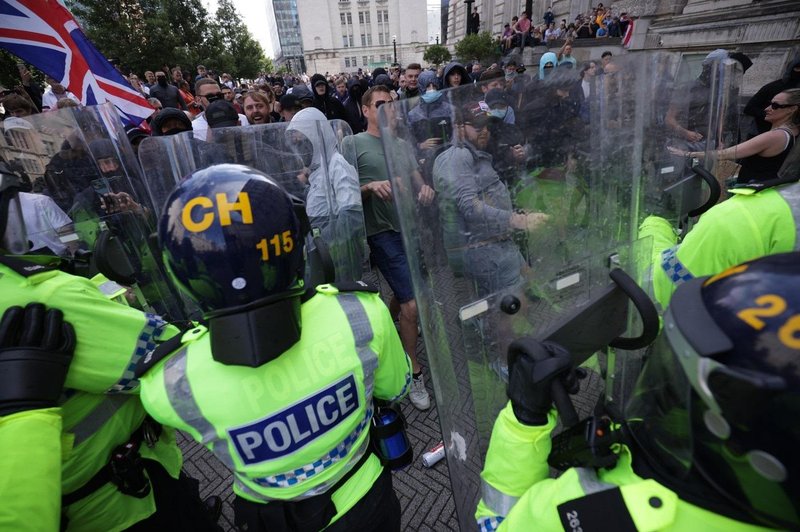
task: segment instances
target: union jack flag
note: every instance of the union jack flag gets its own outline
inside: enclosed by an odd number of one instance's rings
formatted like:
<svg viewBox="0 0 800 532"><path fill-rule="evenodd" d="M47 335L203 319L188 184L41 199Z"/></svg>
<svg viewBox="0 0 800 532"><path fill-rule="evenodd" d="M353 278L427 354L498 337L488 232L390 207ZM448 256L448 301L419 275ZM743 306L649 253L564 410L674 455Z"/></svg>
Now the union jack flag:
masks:
<svg viewBox="0 0 800 532"><path fill-rule="evenodd" d="M0 46L21 59L31 64L60 83L80 99L83 105L95 105L109 101L115 105L124 124L138 125L153 112L153 108L124 78L95 47L85 35L72 15L61 0L0 0Z"/></svg>

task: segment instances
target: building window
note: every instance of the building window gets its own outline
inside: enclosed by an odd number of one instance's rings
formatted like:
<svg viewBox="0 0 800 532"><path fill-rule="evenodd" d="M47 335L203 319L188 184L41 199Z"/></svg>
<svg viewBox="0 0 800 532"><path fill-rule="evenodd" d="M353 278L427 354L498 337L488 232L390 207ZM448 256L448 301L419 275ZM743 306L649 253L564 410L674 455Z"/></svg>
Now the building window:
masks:
<svg viewBox="0 0 800 532"><path fill-rule="evenodd" d="M368 63L367 56L362 56L362 64L366 66Z"/></svg>
<svg viewBox="0 0 800 532"><path fill-rule="evenodd" d="M378 30L379 40L378 38L379 45L387 45L390 43L389 32L389 24L388 9L379 9L377 12L377 16Z"/></svg>
<svg viewBox="0 0 800 532"><path fill-rule="evenodd" d="M349 57L345 57L345 67L349 67L348 68L351 66L350 63L350 59Z"/></svg>
<svg viewBox="0 0 800 532"><path fill-rule="evenodd" d="M354 46L354 37L353 28L352 13L348 12L340 12L340 21L342 28L342 37L343 47L350 47Z"/></svg>

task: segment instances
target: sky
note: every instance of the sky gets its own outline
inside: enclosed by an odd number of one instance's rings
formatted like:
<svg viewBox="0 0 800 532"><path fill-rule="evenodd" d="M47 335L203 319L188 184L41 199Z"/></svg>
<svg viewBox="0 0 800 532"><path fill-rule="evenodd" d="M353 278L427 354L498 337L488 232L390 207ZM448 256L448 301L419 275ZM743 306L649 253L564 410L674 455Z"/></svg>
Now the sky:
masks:
<svg viewBox="0 0 800 532"><path fill-rule="evenodd" d="M231 0L237 8L242 19L255 39L259 42L264 50L267 57L274 57L275 53L272 42L268 26L267 9L271 9L271 2L268 0ZM217 7L217 0L202 0L209 12L214 13ZM427 0L428 9L441 5L441 0ZM438 28L434 27L437 21L433 20L434 28L430 29L432 37L439 33Z"/></svg>
<svg viewBox="0 0 800 532"><path fill-rule="evenodd" d="M272 44L268 28L267 13L267 9L272 7L269 0L232 0L232 3L237 7L240 16L250 32L261 45L264 50L267 57L273 57L275 53ZM210 13L214 13L217 8L217 0L203 0L204 5Z"/></svg>

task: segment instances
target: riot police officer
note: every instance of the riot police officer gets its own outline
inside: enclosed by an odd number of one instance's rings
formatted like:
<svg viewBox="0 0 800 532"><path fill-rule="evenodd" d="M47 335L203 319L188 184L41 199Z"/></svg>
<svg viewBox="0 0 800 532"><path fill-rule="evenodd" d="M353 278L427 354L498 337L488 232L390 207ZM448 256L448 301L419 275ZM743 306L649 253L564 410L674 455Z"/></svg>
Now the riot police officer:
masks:
<svg viewBox="0 0 800 532"><path fill-rule="evenodd" d="M159 362L161 351L142 367L142 399L148 411L160 422L186 431L212 451L234 474L236 524L246 530L319 530L329 525L328 530L399 530L399 503L392 489L391 476L369 445L375 398L395 402L408 391L411 369L388 311L376 292L363 283L321 285L309 293L304 285L305 237L309 227L302 201L288 195L273 179L242 165L216 165L198 171L179 184L167 200L158 231L166 264L177 285L202 308L209 327L198 326L186 332L174 347L180 350Z"/></svg>
<svg viewBox="0 0 800 532"><path fill-rule="evenodd" d="M59 310L74 328L76 340L75 354L64 382L64 394L58 393L62 428L56 452L60 471L51 471L61 514L59 519L64 530L122 530L134 526L184 530L215 529L197 493L197 484L181 473L182 458L172 429L163 429L148 419L137 394L138 382L133 376L132 367L161 340L176 334L177 330L159 317L113 301L111 297L119 294L119 285L106 296L92 280L62 271L71 268L72 261L49 255L39 256L28 253L29 244L38 235L28 235L24 205L18 197L24 180L0 162L0 311L40 303ZM32 498L43 496L3 482L0 497L4 500L34 505ZM59 425L56 409L38 410L36 416L55 430ZM55 123L67 124L71 111L53 112ZM72 241L80 240L80 236L59 231L59 235ZM27 442L20 438L15 444L16 453ZM74 111L83 114L72 116L89 117L93 111ZM25 519L36 522L36 515L26 515ZM42 328L36 326L31 334L35 337Z"/></svg>
<svg viewBox="0 0 800 532"><path fill-rule="evenodd" d="M71 325L63 321L63 313L54 309L46 310L43 305L31 303L24 308L12 307L5 312L0 320L0 469L3 473L0 483L0 492L8 494L0 508L0 530L56 530L59 524L59 512L61 472L61 437L62 425L61 410L57 405L75 347L75 333Z"/></svg>
<svg viewBox="0 0 800 532"><path fill-rule="evenodd" d="M604 530L728 530L797 529L800 525L800 463L797 451L800 435L796 421L800 405L800 252L769 256L736 266L716 275L690 280L677 289L664 318L664 328L640 375L621 424L607 427L620 436L612 447L617 463L600 468L570 467L558 479L548 478L548 453L562 448L549 438L558 421L551 400L551 383L570 371L570 354L556 345L541 344L510 366L509 403L496 420L483 474L482 498L476 514L481 529Z"/></svg>

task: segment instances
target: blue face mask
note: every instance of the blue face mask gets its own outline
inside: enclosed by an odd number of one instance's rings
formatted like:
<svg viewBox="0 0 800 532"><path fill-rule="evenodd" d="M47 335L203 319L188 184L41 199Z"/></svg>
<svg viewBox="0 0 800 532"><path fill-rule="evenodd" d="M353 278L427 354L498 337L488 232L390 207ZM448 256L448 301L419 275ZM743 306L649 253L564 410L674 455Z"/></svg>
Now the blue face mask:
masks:
<svg viewBox="0 0 800 532"><path fill-rule="evenodd" d="M506 80L509 81L515 79L517 75L517 72L515 71L509 71L511 72L506 72L505 77Z"/></svg>
<svg viewBox="0 0 800 532"><path fill-rule="evenodd" d="M441 96L441 92L436 89L430 89L420 96L423 102L428 103L432 103L438 100Z"/></svg>
<svg viewBox="0 0 800 532"><path fill-rule="evenodd" d="M490 116L495 117L493 118L503 119L505 118L507 114L508 108L505 108L501 109L491 109L489 112Z"/></svg>

